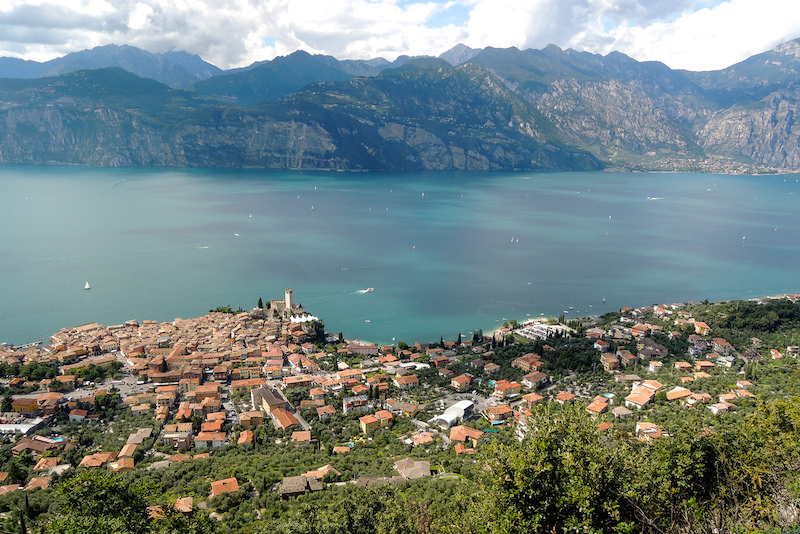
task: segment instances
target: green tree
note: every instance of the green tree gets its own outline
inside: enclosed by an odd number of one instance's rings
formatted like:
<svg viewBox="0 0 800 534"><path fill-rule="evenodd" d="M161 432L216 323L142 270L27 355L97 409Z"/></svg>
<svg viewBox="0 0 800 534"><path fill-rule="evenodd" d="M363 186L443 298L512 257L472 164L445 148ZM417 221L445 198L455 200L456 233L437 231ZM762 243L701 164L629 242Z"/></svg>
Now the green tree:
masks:
<svg viewBox="0 0 800 534"><path fill-rule="evenodd" d="M80 472L65 482L59 485L56 491L57 505L60 513L54 515L44 532L54 533L105 532L124 534L147 533L150 521L147 511L147 503L142 492L123 483L114 474L99 470L87 470Z"/></svg>
<svg viewBox="0 0 800 534"><path fill-rule="evenodd" d="M619 497L630 472L623 460L624 444L616 444L613 448L605 446L600 440L595 424L583 413L580 407L569 407L556 417L548 404L538 409L528 421L529 428L535 428L521 444L493 444L488 451L491 469L491 485L486 496L486 512L495 516L489 519L492 532L505 533L525 532L614 531L623 516Z"/></svg>

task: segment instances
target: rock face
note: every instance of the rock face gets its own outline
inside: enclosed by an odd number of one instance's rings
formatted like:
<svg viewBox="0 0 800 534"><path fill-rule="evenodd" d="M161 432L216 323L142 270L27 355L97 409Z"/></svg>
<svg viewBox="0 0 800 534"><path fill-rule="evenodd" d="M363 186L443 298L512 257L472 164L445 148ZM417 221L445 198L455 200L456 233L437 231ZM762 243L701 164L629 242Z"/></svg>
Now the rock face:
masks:
<svg viewBox="0 0 800 534"><path fill-rule="evenodd" d="M698 130L697 135L704 149L710 152L724 154L733 157L744 157L764 166L780 169L795 170L800 169L800 124L796 121L799 114L800 90L796 89L792 91L782 91L771 94L754 106L739 106L724 110L716 114Z"/></svg>
<svg viewBox="0 0 800 534"><path fill-rule="evenodd" d="M458 66L439 58L400 58L391 65L384 61L340 62L334 58L300 53L197 83L188 90L178 90L117 68L80 71L44 79L0 79L0 164L79 164L109 166L255 167L279 169L400 170L591 170L606 167L647 170L703 170L726 172L800 171L800 129L794 120L800 104L800 42L792 41L721 71L701 73L675 71L657 62L640 63L618 52L602 56L551 47L538 50L456 48L443 55ZM196 65L200 58L180 57L173 59Z"/></svg>

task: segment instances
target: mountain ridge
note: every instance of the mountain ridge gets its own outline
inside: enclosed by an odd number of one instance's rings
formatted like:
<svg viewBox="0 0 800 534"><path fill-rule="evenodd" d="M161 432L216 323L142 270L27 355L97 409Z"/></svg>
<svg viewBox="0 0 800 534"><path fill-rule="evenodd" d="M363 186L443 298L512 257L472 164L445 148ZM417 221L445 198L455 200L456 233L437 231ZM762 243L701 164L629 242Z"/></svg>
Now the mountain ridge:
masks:
<svg viewBox="0 0 800 534"><path fill-rule="evenodd" d="M0 79L0 118L9 126L0 135L0 163L253 167L370 170L460 169L467 170L580 170L585 169L674 170L721 172L800 172L800 130L793 121L800 104L800 40L793 40L722 70L697 73L672 69L660 62L640 62L618 51L602 55L551 46L540 49L454 47L437 58L401 56L395 60L344 60L300 51L242 69L218 72L199 58L182 53L155 55L127 47L101 47L49 65L49 78ZM126 65L60 73L76 66L103 64L113 57L126 58ZM0 57L0 71L9 63L29 73L43 65ZM176 74L191 72L194 82L174 82ZM134 67L162 78L129 74Z"/></svg>

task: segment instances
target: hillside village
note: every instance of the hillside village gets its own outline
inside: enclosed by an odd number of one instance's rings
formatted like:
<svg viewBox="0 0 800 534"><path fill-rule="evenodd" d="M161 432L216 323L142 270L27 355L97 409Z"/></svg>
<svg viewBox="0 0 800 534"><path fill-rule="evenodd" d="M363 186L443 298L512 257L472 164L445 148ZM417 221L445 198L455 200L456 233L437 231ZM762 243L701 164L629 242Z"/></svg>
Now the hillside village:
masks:
<svg viewBox="0 0 800 534"><path fill-rule="evenodd" d="M750 411L757 400L781 394L774 382L797 368L798 342L778 346L775 338L744 337L733 328L713 326L727 317L715 303L665 304L635 308L561 324L552 319L510 323L490 334L475 333L472 339L383 346L352 342L324 333L322 322L293 303L290 289L284 299L244 313L211 312L201 317L163 322L132 320L108 327L95 323L59 330L46 346L0 347L4 392L0 429L5 456L0 455L0 496L45 489L81 470L105 470L120 473L167 470L180 464L206 462L222 451L285 450L306 451L309 459L257 483L235 469L219 479L206 471L189 492L173 495L175 509L187 515L201 507L223 518L220 495L267 491L282 500L348 483L364 486L468 473L481 449L489 443L524 439L536 409L581 409L593 419L599 432L612 432L644 444L670 438L671 424L683 413L699 414L713 428L714 420ZM358 467L347 457L380 445L393 453L371 467ZM758 300L756 306L798 306L798 294ZM34 371L51 375L34 380Z"/></svg>

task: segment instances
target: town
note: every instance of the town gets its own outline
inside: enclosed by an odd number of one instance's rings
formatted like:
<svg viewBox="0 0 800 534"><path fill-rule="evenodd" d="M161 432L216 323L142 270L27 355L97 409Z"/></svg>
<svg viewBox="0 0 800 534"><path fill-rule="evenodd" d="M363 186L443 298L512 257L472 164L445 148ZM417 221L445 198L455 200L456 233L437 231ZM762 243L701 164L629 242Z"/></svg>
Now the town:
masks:
<svg viewBox="0 0 800 534"><path fill-rule="evenodd" d="M131 320L119 325L86 324L56 331L48 345L0 346L3 392L0 432L7 456L0 455L0 499L48 488L80 471L155 473L255 450L291 451L295 460L277 469L264 464L258 481L244 469L206 469L192 481L174 486L169 505L187 517L201 510L223 522L248 495L269 494L274 501L285 501L349 484L366 487L456 475L468 477L478 469L476 453L489 444L523 440L532 429L528 422L538 407L547 406L555 418L560 410L582 410L601 433L615 432L643 445L669 439L674 421L690 411L712 428L715 420L752 411L757 401L782 396L778 383L798 368L798 339L779 335L747 336L743 326L731 326L728 309L770 308L766 318L777 321L783 311L797 313L800 294L729 303L675 303L632 308L580 320L541 319L519 323L513 319L493 333L476 332L471 339L392 345L355 343L325 332L323 322L294 302L291 288L284 297L248 311L213 311L201 317L164 322ZM347 460L361 450L382 457L374 462ZM163 514L163 507L149 510L153 518ZM776 332L763 320L764 332Z"/></svg>

